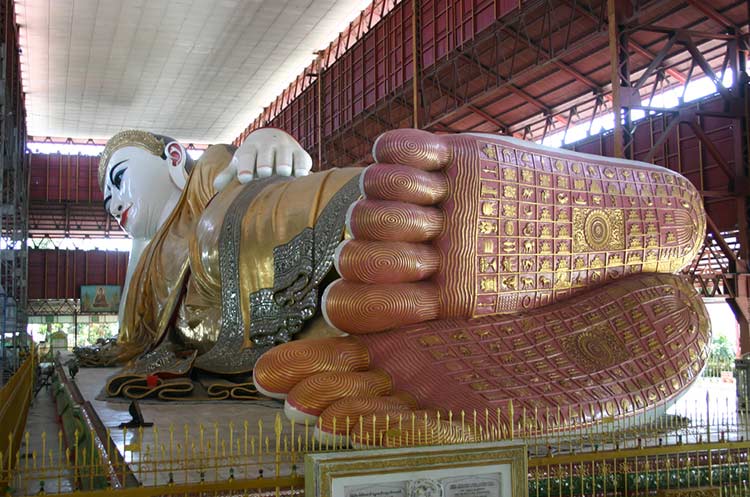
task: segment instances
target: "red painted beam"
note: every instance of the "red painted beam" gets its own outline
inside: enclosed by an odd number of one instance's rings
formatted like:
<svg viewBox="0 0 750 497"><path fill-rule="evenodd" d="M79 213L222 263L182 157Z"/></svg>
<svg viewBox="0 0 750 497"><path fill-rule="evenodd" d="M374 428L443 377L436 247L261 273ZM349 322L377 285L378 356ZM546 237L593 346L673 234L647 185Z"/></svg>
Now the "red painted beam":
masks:
<svg viewBox="0 0 750 497"><path fill-rule="evenodd" d="M708 17L726 28L736 28L733 22L717 11L708 4L711 2L706 2L706 0L688 0L688 4L689 3L695 8L699 10L703 13Z"/></svg>

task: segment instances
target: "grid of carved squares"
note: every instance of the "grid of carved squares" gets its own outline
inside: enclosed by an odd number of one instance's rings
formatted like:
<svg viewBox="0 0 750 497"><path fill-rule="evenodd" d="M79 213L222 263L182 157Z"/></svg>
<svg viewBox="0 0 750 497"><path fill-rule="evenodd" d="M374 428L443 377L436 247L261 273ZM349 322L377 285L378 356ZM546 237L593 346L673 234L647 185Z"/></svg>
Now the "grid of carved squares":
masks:
<svg viewBox="0 0 750 497"><path fill-rule="evenodd" d="M490 143L480 143L481 184L477 231L477 316L536 308L561 299L583 287L638 272L675 272L691 261L692 253L685 239L691 236L687 212L697 200L687 181L673 174L645 170L635 172L605 163L599 164L566 160Z"/></svg>
<svg viewBox="0 0 750 497"><path fill-rule="evenodd" d="M466 386L497 408L505 410L511 398L518 409L546 409L553 405L568 409L572 406L598 414L611 415L633 412L666 399L687 385L698 372L705 357L708 332L706 323L696 326L694 313L684 306L685 295L672 299L677 290L670 283L639 289L637 280L636 285L627 285L591 293L572 305L556 305L551 312L538 312L503 318L477 318L470 325L436 330L420 329L409 333L408 339L427 356L426 360L455 382ZM612 399L601 404L597 399Z"/></svg>

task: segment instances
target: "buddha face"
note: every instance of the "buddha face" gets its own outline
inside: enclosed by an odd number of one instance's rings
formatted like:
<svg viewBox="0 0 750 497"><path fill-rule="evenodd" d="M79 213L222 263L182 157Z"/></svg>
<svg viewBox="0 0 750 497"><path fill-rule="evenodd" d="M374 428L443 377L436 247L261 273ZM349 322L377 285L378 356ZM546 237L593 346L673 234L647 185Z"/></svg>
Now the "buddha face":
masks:
<svg viewBox="0 0 750 497"><path fill-rule="evenodd" d="M108 161L104 185L104 207L131 237L138 239L149 239L154 236L163 220L165 208L179 191L170 179L167 160L135 146L127 146L115 151Z"/></svg>

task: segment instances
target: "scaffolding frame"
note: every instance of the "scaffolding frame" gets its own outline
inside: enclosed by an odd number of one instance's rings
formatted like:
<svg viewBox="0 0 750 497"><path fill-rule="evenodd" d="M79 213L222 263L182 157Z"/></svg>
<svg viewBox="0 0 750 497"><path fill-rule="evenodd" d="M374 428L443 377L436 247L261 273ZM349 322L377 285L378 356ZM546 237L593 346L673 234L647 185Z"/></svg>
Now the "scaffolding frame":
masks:
<svg viewBox="0 0 750 497"><path fill-rule="evenodd" d="M0 313L0 359L1 363L0 384L4 383L21 364L22 349L28 348L26 328L27 277L28 197L28 159L25 152L26 136L26 118L22 84L18 33L13 0L2 0L0 4L0 100L0 155L2 162L0 166Z"/></svg>

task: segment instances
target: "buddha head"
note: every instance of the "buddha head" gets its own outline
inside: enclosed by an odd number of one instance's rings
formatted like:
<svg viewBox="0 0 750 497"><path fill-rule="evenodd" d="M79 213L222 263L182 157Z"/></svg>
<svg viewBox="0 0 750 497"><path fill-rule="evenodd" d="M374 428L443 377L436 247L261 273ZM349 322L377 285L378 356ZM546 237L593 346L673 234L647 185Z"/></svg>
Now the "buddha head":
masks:
<svg viewBox="0 0 750 497"><path fill-rule="evenodd" d="M104 196L104 207L119 223L130 236L137 239L150 239L157 231L164 219L165 209L184 187L192 162L184 147L174 140L168 137L138 130L127 130L114 135L107 143L101 157L98 171L100 187Z"/></svg>

